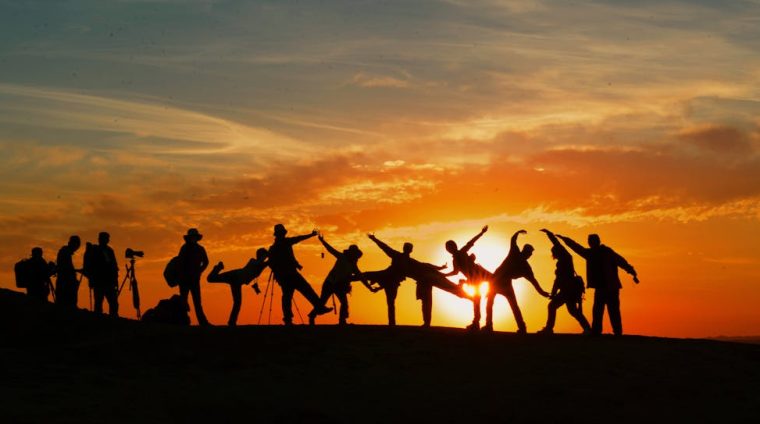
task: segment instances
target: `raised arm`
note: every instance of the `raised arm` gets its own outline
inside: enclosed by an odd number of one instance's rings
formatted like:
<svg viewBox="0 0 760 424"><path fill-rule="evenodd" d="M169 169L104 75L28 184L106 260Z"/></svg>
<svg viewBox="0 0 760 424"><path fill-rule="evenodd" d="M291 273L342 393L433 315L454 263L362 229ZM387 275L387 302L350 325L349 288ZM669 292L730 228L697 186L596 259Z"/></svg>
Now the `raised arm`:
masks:
<svg viewBox="0 0 760 424"><path fill-rule="evenodd" d="M465 252L469 251L474 245L477 240L484 235L484 233L488 230L488 226L484 226L481 231L463 246L461 250Z"/></svg>
<svg viewBox="0 0 760 424"><path fill-rule="evenodd" d="M328 243L325 240L321 235L318 236L319 241L323 244L327 251L337 258L339 258L341 254L339 251L334 248Z"/></svg>
<svg viewBox="0 0 760 424"><path fill-rule="evenodd" d="M374 234L368 234L368 236L372 241L376 243L381 250L388 256L392 258L395 256L400 254L401 253L391 248L386 244L380 240L375 237Z"/></svg>
<svg viewBox="0 0 760 424"><path fill-rule="evenodd" d="M510 241L510 252L516 252L518 249L517 244L517 240L520 234L527 234L526 230L522 229L514 233Z"/></svg>
<svg viewBox="0 0 760 424"><path fill-rule="evenodd" d="M553 245L563 247L557 238L554 233L549 230L544 228L544 229L539 230L545 233Z"/></svg>
<svg viewBox="0 0 760 424"><path fill-rule="evenodd" d="M589 249L584 247L578 243L568 237L557 234L556 236L560 239L571 249L576 253L582 257L587 258Z"/></svg>
<svg viewBox="0 0 760 424"><path fill-rule="evenodd" d="M313 230L311 233L304 235L297 236L291 237L286 238L287 242L292 245L308 239L317 235L318 234L316 230Z"/></svg>

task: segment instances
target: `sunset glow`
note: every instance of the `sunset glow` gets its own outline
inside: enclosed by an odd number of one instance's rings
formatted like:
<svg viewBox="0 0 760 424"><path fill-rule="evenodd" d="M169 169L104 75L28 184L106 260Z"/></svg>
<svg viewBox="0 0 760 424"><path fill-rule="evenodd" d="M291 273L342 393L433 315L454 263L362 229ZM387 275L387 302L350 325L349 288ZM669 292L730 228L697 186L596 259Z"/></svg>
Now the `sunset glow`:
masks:
<svg viewBox="0 0 760 424"><path fill-rule="evenodd" d="M489 230L471 251L479 263L492 272L507 255L510 235L522 228L529 232L518 240L536 247L530 263L544 290L551 290L555 265L544 227L582 243L593 232L638 269L641 285L622 273L621 305L627 333L682 337L760 335L760 117L760 5L757 1L695 2L437 0L370 2L93 1L66 2L3 2L0 9L0 287L13 288L13 264L39 245L49 260L73 233L93 243L99 231L109 231L124 277L125 247L146 251L136 268L146 309L175 292L162 279L163 266L178 252L187 228L199 228L212 264L223 260L228 269L242 267L258 248L270 246L274 223L284 223L294 236L317 228L340 251L355 243L365 252L358 264L362 270L382 270L391 262L365 235L372 232L398 250L406 240L414 244L413 258L438 265L452 261L443 244L451 238L461 247L486 224ZM306 279L318 290L335 261L314 238L295 246ZM385 324L385 298L355 283L351 297L351 323ZM470 302L436 290L432 325L465 326L473 316ZM513 283L530 332L545 323L547 302L523 279ZM203 298L211 323L225 323L232 302L228 285L204 283ZM420 325L421 313L411 279L401 285L397 303L399 325ZM240 324L256 324L264 298L245 286ZM516 325L502 296L497 297L495 329L513 331ZM578 324L561 311L556 331L579 332ZM85 282L79 294L79 307L89 307ZM575 269L585 277L585 261L574 254ZM124 296L122 314L135 317ZM275 306L271 323L281 323L281 313ZM320 323L337 322L330 313ZM264 291L268 271L259 280ZM83 249L73 259L81 265Z"/></svg>

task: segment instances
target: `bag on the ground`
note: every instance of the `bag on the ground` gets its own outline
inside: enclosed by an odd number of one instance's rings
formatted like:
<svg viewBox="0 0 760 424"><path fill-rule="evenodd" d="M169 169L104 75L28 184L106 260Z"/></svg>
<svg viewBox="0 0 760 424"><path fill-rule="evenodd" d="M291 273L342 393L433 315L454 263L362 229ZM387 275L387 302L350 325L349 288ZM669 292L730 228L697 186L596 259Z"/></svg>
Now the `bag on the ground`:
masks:
<svg viewBox="0 0 760 424"><path fill-rule="evenodd" d="M17 288L28 288L28 283L31 277L30 263L30 259L26 258L28 259L23 259L17 262L14 266L15 279Z"/></svg>
<svg viewBox="0 0 760 424"><path fill-rule="evenodd" d="M164 270L163 275L165 280L169 287L173 288L178 286L180 278L179 265L179 257L175 256L168 262Z"/></svg>
<svg viewBox="0 0 760 424"><path fill-rule="evenodd" d="M173 295L172 298L160 300L156 307L150 309L143 314L141 320L147 322L181 325L185 326L190 325L189 308L186 302L178 295Z"/></svg>

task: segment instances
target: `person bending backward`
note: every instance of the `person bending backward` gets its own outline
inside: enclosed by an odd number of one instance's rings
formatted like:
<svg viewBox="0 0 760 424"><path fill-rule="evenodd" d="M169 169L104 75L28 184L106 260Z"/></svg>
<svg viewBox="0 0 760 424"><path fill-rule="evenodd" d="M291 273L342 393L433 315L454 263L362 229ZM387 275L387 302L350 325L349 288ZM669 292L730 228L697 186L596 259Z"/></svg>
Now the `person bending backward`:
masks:
<svg viewBox="0 0 760 424"><path fill-rule="evenodd" d="M489 331L493 331L493 304L497 294L501 294L506 297L512 311L518 327L518 334L526 334L526 326L517 302L513 286L513 279L523 278L527 279L542 296L549 297L549 293L542 289L535 277L528 261L532 254L534 249L530 244L526 244L521 251L517 245L517 239L520 234L526 234L526 230L519 230L511 237L509 253L500 266L494 271L493 287L489 290L487 298L486 315L486 323L484 330Z"/></svg>
<svg viewBox="0 0 760 424"><path fill-rule="evenodd" d="M634 277L633 281L638 284L639 280L635 269L620 255L610 248L601 244L600 237L596 234L590 234L588 238L589 248L584 247L568 237L557 234L560 239L571 249L586 260L586 274L588 287L595 289L592 315L591 334L596 335L602 334L604 309L607 308L610 321L615 335L622 335L623 333L620 309L619 291L622 287L618 273L618 268L621 268Z"/></svg>
<svg viewBox="0 0 760 424"><path fill-rule="evenodd" d="M188 294L192 295L193 305L198 323L200 326L208 326L209 324L202 307L201 298L200 279L202 274L209 264L209 260L205 248L198 243L203 237L196 228L191 228L183 237L185 241L178 254L179 262L179 281L180 295L187 305Z"/></svg>
<svg viewBox="0 0 760 424"><path fill-rule="evenodd" d="M552 243L551 253L553 257L556 261L555 278L552 290L550 296L551 300L548 305L548 313L546 325L539 333L549 334L553 333L557 309L566 304L568 311L579 323L583 329L584 334L589 334L591 330L589 323L582 313L583 280L577 276L574 267L572 256L551 231L544 229L540 230L545 233Z"/></svg>
<svg viewBox="0 0 760 424"><path fill-rule="evenodd" d="M387 306L388 326L396 326L395 313L395 302L400 284L406 279L406 265L413 249L413 245L407 242L403 244L402 252L395 251L379 240L372 234L368 234L369 238L376 243L391 260L391 264L386 269L361 273L353 281L364 279L379 285L380 289L370 289L375 292L381 289L385 292Z"/></svg>
<svg viewBox="0 0 760 424"><path fill-rule="evenodd" d="M452 240L447 241L445 245L446 250L452 255L452 271L446 274L447 277L455 275L461 272L469 283L476 287L476 292L473 301L473 307L474 317L472 323L466 328L474 330L479 329L481 300L480 293L477 293L477 289L482 282L487 282L490 284L493 280L493 274L488 271L479 264L476 263L474 257L468 253L478 239L488 230L488 226L484 226L481 231L463 246L459 249L456 243Z"/></svg>
<svg viewBox="0 0 760 424"><path fill-rule="evenodd" d="M310 314L320 315L331 311L332 309L325 306L323 302L311 286L299 272L302 267L295 258L293 250L293 245L317 235L317 231L312 231L310 234L292 237L286 237L287 231L283 224L276 224L274 228L274 242L269 249L269 265L275 279L281 287L283 292L282 299L283 321L285 325L292 325L292 301L294 293L297 289L314 307Z"/></svg>
<svg viewBox="0 0 760 424"><path fill-rule="evenodd" d="M80 283L75 273L83 271L80 269L76 269L73 263L73 256L80 247L81 243L79 236L72 235L67 244L59 249L57 257L56 303L68 308L76 309L78 302L78 292Z"/></svg>
<svg viewBox="0 0 760 424"><path fill-rule="evenodd" d="M447 266L438 266L418 261L410 257L413 246L411 243L404 243L404 253L394 250L371 234L369 236L388 256L397 261L399 270L404 277L408 277L414 279L417 284L416 293L417 300L422 300L423 327L429 327L431 323L432 313L432 290L434 286L461 297L467 297L461 287L448 280L445 275L439 271Z"/></svg>
<svg viewBox="0 0 760 424"><path fill-rule="evenodd" d="M374 289L366 280L360 278L361 274L357 264L358 260L363 254L356 244L351 245L341 253L324 240L323 236L319 234L318 238L328 252L336 258L336 262L328 274L322 286L320 298L323 303L327 302L331 295L335 295L338 299L340 304L339 319L339 325L346 325L349 314L348 294L351 292L351 282L358 277L362 282L370 291L375 292L380 289ZM315 322L316 314L313 310L309 315L309 321L312 326Z"/></svg>
<svg viewBox="0 0 760 424"><path fill-rule="evenodd" d="M88 273L87 277L93 290L94 300L94 312L99 313L103 313L103 302L104 298L108 302L109 310L109 315L113 317L118 317L118 279L119 269L113 249L108 245L110 241L110 234L106 232L100 232L98 238L98 245L89 245L90 251L85 253L85 269Z"/></svg>
<svg viewBox="0 0 760 424"><path fill-rule="evenodd" d="M268 254L267 249L263 248L259 248L256 253L256 258L251 258L243 268L231 270L223 273L224 265L221 261L213 267L207 278L208 283L226 283L230 285L233 303L228 322L228 326L235 326L238 318L242 302L242 286L248 284L259 276L268 265L266 261ZM254 285L254 289L258 290L258 286Z"/></svg>

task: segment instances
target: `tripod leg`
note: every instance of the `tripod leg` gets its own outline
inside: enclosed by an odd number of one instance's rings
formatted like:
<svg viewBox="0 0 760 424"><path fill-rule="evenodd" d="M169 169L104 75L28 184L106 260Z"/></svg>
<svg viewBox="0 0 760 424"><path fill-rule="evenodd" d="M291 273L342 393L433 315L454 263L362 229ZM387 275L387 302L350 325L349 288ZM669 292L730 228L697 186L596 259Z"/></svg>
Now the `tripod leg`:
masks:
<svg viewBox="0 0 760 424"><path fill-rule="evenodd" d="M266 305L266 301L269 293L271 281L271 277L269 280L268 278L267 284L264 291L264 297L261 306L258 318L257 325L260 325L263 314L264 309Z"/></svg>

